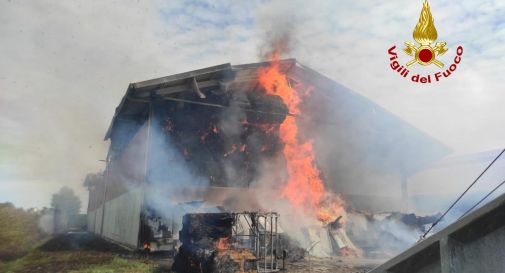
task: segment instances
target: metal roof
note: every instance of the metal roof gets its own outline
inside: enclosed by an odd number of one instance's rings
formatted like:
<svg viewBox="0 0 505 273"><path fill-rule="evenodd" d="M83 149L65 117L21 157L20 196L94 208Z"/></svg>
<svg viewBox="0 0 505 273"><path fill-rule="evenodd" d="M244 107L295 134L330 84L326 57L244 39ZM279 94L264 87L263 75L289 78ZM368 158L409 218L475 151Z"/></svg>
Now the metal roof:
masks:
<svg viewBox="0 0 505 273"><path fill-rule="evenodd" d="M137 114L143 111L152 97L172 96L181 92L197 92L200 98L206 98L200 90L206 88L213 87L228 88L233 85L234 89L239 85L248 83L256 77L256 68L268 65L268 61L259 63L246 64L233 66L228 63L196 70L130 84L125 94L115 112L113 119L105 136L105 140L109 139L117 121L123 116L129 116ZM281 60L284 68L288 68L297 63L295 59Z"/></svg>
<svg viewBox="0 0 505 273"><path fill-rule="evenodd" d="M429 165L438 160L449 153L449 149L439 142L368 99L356 93L325 76L301 64L294 59L281 60L281 67L289 77L313 85L319 97L318 103L329 103L333 105L329 108L332 112L325 122L335 122L334 126L340 126L339 130L348 131L351 136L344 136L350 138L358 135L362 138L366 138L368 151L358 149L354 152L375 154L377 165L382 164L380 157L389 157L393 154L400 159L391 160L391 165L399 165L393 168L403 168L406 173L412 173L414 169ZM169 97L173 98L184 92L195 92L201 102L205 103L205 89L235 90L240 89L253 90L257 88L257 69L268 65L268 62L255 63L238 65L232 65L228 63L173 75L130 84L115 113L104 140L110 139L120 120L128 120L145 113L151 101L155 98ZM363 154L363 161L368 158Z"/></svg>

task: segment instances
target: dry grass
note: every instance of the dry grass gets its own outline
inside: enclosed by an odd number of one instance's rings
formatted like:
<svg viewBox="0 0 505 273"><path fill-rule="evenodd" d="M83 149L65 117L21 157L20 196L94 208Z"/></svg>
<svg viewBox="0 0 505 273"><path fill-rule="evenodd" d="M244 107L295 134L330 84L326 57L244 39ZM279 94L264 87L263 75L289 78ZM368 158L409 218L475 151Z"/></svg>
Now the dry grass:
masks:
<svg viewBox="0 0 505 273"><path fill-rule="evenodd" d="M121 249L91 235L61 235L49 238L42 235L38 228L38 214L19 209L8 203L1 203L0 208L0 272L5 273L105 273L111 272L142 273L155 272L159 266L154 262L133 257L129 258L122 258L119 256L128 257Z"/></svg>
<svg viewBox="0 0 505 273"><path fill-rule="evenodd" d="M145 260L135 259L126 259L118 257L111 253L107 253L94 251L55 251L47 252L39 250L34 250L23 257L5 265L1 272L12 273L43 273L47 272L89 273L123 272L128 273L146 273L155 272L157 265L153 262Z"/></svg>
<svg viewBox="0 0 505 273"><path fill-rule="evenodd" d="M6 263L5 262L19 257L25 254L42 238L42 234L38 231L38 214L28 212L21 209L15 208L11 203L0 203L0 262Z"/></svg>

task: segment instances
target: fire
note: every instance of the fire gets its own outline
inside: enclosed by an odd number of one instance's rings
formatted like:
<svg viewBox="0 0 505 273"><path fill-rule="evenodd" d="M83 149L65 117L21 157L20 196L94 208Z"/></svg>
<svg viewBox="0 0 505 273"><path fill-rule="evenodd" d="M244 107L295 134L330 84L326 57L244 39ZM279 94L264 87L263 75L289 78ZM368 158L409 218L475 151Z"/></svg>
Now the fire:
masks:
<svg viewBox="0 0 505 273"><path fill-rule="evenodd" d="M201 143L205 144L206 142L206 138L208 137L209 133L210 132L203 132L200 137Z"/></svg>
<svg viewBox="0 0 505 273"><path fill-rule="evenodd" d="M246 121L248 120L244 120L240 122L243 126L247 126L260 128L263 132L267 134L271 134L275 129L276 128L274 124L266 123L253 123Z"/></svg>
<svg viewBox="0 0 505 273"><path fill-rule="evenodd" d="M320 205L325 195L325 189L324 184L320 176L320 171L316 164L315 155L313 148L313 140L303 141L299 140L299 129L295 119L291 116L288 116L279 127L280 137L284 144L283 153L287 163L288 180L282 189L281 193L281 197L287 198L293 207L303 210L327 221L334 219L339 216L334 214L335 210L320 210ZM271 57L269 66L258 69L258 80L260 85L266 90L267 94L279 96L289 109L289 113L296 116L301 114L300 109L301 97L311 90L298 83L296 86L297 90L291 86L287 76L281 69L281 64L279 60L279 54L274 53ZM337 202L337 206L342 205Z"/></svg>
<svg viewBox="0 0 505 273"><path fill-rule="evenodd" d="M245 152L246 150L246 145L245 144L241 144L240 149L241 152Z"/></svg>
<svg viewBox="0 0 505 273"><path fill-rule="evenodd" d="M344 209L344 204L343 200L339 196L334 194L326 193L324 197L319 204L319 208L316 214L317 219L324 223L329 223L334 221L338 218L340 224L345 224L347 220L346 217L347 215Z"/></svg>
<svg viewBox="0 0 505 273"><path fill-rule="evenodd" d="M149 252L151 251L151 245L149 243L145 243L143 247L144 247L144 251Z"/></svg>
<svg viewBox="0 0 505 273"><path fill-rule="evenodd" d="M229 238L227 237L222 237L224 238L219 238L216 243L216 249L221 251L229 249Z"/></svg>
<svg viewBox="0 0 505 273"><path fill-rule="evenodd" d="M224 155L222 156L227 157L232 154L236 152L237 148L237 145L236 144L232 144L231 149L224 154Z"/></svg>
<svg viewBox="0 0 505 273"><path fill-rule="evenodd" d="M360 256L357 252L357 251L349 247L344 247L340 249L340 254L341 256L352 257L360 257Z"/></svg>

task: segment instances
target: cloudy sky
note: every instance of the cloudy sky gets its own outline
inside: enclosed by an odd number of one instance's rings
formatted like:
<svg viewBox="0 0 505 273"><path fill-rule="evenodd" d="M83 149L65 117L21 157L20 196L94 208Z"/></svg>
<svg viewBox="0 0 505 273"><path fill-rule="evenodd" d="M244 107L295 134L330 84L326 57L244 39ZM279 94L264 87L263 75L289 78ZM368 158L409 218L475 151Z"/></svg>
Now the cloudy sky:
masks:
<svg viewBox="0 0 505 273"><path fill-rule="evenodd" d="M415 84L401 77L389 68L387 49L395 43L399 48L406 41L412 41L412 32L422 6L422 1L356 1L352 0L338 1L162 1L30 1L0 0L0 202L10 201L24 207L49 205L49 196L63 185L72 186L85 200L86 192L81 186L84 174L102 169L108 145L103 138L114 111L129 83L224 63L238 64L259 61L267 37L280 31L289 32L292 42L289 56L356 91L442 142L460 154L499 148L504 146L505 85L503 79L505 56L505 1L429 1L441 42L446 40L449 51L439 59L449 66L458 44L464 47L463 61L451 77L430 85ZM424 73L433 72L433 68L414 67L412 72ZM409 59L398 49L402 64Z"/></svg>

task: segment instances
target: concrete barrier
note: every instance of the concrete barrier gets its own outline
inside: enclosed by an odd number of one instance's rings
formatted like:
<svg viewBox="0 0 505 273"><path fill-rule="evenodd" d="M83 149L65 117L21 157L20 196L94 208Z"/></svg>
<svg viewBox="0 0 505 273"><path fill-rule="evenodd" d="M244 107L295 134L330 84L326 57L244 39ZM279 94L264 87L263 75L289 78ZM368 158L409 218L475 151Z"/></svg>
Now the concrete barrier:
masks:
<svg viewBox="0 0 505 273"><path fill-rule="evenodd" d="M497 273L505 273L505 194L476 210L437 233L418 243L402 253L374 269L368 273Z"/></svg>

